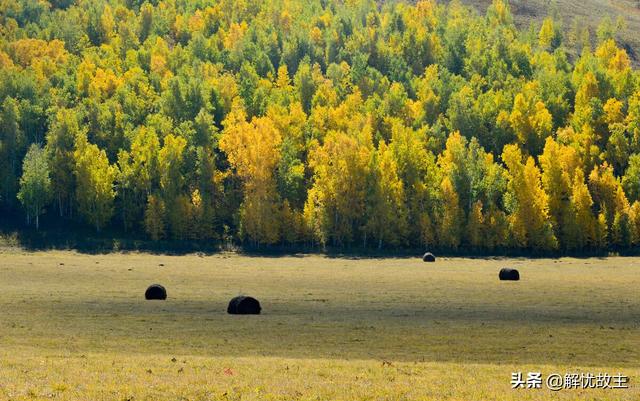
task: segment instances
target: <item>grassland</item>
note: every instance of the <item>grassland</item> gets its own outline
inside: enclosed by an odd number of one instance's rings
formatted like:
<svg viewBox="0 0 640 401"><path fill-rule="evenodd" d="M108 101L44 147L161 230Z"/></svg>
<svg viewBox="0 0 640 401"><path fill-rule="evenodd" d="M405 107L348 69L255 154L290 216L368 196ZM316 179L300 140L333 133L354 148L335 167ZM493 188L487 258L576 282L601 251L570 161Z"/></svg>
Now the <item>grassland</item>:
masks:
<svg viewBox="0 0 640 401"><path fill-rule="evenodd" d="M316 257L250 257L231 254L175 256L139 254L86 255L69 252L24 252L9 248L0 255L0 399L113 400L603 400L640 400L640 258L530 260L520 259L440 259L436 264L424 264L418 259L357 259ZM510 376L513 371L553 373L590 372L624 373L632 377L630 390L510 390ZM261 300L264 314L258 316L232 316L225 314L226 302L237 293L251 294ZM167 286L168 301L143 301L146 285L156 282ZM496 273L501 266L515 266L522 274L521 282L498 282Z"/></svg>

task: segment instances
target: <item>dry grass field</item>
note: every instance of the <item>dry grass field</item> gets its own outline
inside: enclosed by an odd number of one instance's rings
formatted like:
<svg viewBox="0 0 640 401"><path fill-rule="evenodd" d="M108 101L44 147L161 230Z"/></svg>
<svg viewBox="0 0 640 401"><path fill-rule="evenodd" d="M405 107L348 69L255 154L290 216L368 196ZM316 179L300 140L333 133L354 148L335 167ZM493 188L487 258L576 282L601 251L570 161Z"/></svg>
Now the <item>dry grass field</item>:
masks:
<svg viewBox="0 0 640 401"><path fill-rule="evenodd" d="M0 400L461 400L639 400L640 392L640 258L570 259L441 259L429 265L417 258L358 259L317 257L250 257L231 254L175 256L140 254L87 255L70 252L29 252L9 248L0 253ZM629 390L511 390L511 373L515 371L551 373L593 372L623 373L632 377ZM260 299L264 314L257 316L227 316L227 300L241 292ZM148 284L162 283L169 293L166 301L144 301L143 294ZM520 282L499 282L496 274L503 265L520 269Z"/></svg>

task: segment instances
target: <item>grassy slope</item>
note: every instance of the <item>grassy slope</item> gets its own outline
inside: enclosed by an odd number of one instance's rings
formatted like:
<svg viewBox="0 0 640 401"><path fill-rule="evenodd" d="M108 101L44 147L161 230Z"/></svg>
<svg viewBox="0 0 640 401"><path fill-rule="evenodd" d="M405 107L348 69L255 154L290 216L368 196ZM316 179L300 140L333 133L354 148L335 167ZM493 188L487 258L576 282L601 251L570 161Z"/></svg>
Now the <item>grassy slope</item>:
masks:
<svg viewBox="0 0 640 401"><path fill-rule="evenodd" d="M251 258L233 255L198 256L122 255L83 255L63 252L29 253L6 252L0 256L0 399L126 400L295 399L541 400L636 400L640 398L640 283L640 258L534 260L486 260L450 259L427 265L416 259L349 260L318 257ZM551 394L546 390L510 391L509 382L512 371L627 373L632 376L632 390L566 391ZM261 316L226 316L226 301L241 291L258 297L265 311ZM164 302L142 300L145 287L153 281L166 285L170 298ZM498 282L497 271L503 265L517 266L524 280L518 282Z"/></svg>
<svg viewBox="0 0 640 401"><path fill-rule="evenodd" d="M571 29L573 20L576 17L588 24L594 39L597 26L603 17L608 16L614 21L621 15L627 23L626 31L620 32L620 38L637 66L640 61L640 9L637 5L637 0L510 0L511 8L519 27L527 29L532 21L539 27L543 19L549 14L550 4L558 10L563 19L563 27L567 30ZM483 13L493 0L459 0L463 3L473 5Z"/></svg>

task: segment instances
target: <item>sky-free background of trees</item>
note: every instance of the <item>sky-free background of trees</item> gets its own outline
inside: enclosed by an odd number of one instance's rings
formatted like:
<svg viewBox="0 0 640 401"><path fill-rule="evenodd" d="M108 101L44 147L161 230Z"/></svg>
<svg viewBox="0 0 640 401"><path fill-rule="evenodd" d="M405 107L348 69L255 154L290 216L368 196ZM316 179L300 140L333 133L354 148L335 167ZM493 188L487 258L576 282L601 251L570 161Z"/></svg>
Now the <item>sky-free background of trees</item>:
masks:
<svg viewBox="0 0 640 401"><path fill-rule="evenodd" d="M454 1L449 4L330 0L188 0L153 1L119 0L0 0L0 202L4 217L19 215L36 227L43 213L61 223L78 220L98 231L108 228L140 239L217 240L230 237L243 244L302 244L390 248L425 247L457 251L511 249L572 251L631 247L640 244L640 78L624 49L616 44L616 25L607 20L594 32L579 27L562 31L562 20L552 17L526 31L515 28L507 1L495 0L484 16Z"/></svg>

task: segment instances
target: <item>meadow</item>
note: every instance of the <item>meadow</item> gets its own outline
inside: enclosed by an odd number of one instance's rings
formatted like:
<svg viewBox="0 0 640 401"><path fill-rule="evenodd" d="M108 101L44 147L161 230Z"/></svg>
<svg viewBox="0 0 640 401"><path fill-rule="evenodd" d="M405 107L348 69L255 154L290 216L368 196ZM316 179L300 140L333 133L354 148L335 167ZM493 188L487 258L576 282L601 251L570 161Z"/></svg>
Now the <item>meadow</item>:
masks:
<svg viewBox="0 0 640 401"><path fill-rule="evenodd" d="M13 248L0 252L0 400L454 400L640 400L640 274L640 258L483 259L441 258L434 264L424 264L420 258L337 258L315 255L276 257L255 257L230 254L171 256L139 253L94 255L63 251L29 252ZM511 390L512 371L552 373L601 372L630 375L629 390ZM264 312L258 316L227 316L227 300L240 293L252 295L261 301ZM143 295L147 285L158 282L168 289L167 301L145 301ZM503 266L517 267L523 278L518 282L499 282L497 272Z"/></svg>

